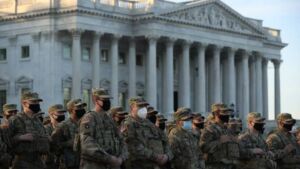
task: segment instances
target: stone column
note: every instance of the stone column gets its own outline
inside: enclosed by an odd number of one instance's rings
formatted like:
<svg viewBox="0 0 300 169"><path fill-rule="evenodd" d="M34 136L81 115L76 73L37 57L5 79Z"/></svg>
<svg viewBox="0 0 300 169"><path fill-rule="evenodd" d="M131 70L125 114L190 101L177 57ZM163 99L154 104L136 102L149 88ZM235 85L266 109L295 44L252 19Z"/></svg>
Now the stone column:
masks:
<svg viewBox="0 0 300 169"><path fill-rule="evenodd" d="M206 113L206 76L205 57L205 53L207 45L208 44L202 43L198 45L198 61L197 65L198 69L198 83L197 89L198 87L198 92L196 95L196 110L197 112Z"/></svg>
<svg viewBox="0 0 300 169"><path fill-rule="evenodd" d="M242 119L244 119L246 118L248 113L249 113L249 68L248 64L249 60L248 61L249 55L247 52L244 52L242 55L242 70L241 68L242 76L242 99L242 110L241 114L243 115Z"/></svg>
<svg viewBox="0 0 300 169"><path fill-rule="evenodd" d="M227 89L226 89L228 92L228 97L227 97L229 105L230 104L234 104L234 105L236 109L236 83L235 60L235 53L237 49L233 48L229 48L228 52L228 56L227 60L228 64L227 78Z"/></svg>
<svg viewBox="0 0 300 169"><path fill-rule="evenodd" d="M256 61L254 56L251 56L249 60L250 60L250 85L249 83L250 87L250 107L249 111L257 112L255 111L257 111L256 102L256 91L257 85L256 80L257 82L256 75Z"/></svg>
<svg viewBox="0 0 300 169"><path fill-rule="evenodd" d="M101 33L98 32L94 32L93 39L92 57L92 85L94 88L98 88L100 85L100 74L101 76L100 69L100 59L101 55L100 50L100 43Z"/></svg>
<svg viewBox="0 0 300 169"><path fill-rule="evenodd" d="M134 38L130 38L129 51L129 98L136 96L136 45L135 40Z"/></svg>
<svg viewBox="0 0 300 169"><path fill-rule="evenodd" d="M179 106L191 107L190 96L190 47L192 42L190 41L184 41L183 44L182 62L181 65L182 63L181 69L182 67L182 74L181 72L182 77L181 80L183 81L179 83L181 84L179 85L183 85L180 88L182 95L183 96L178 96L182 98L181 100L181 104L183 104Z"/></svg>
<svg viewBox="0 0 300 169"><path fill-rule="evenodd" d="M262 113L263 111L263 105L261 104L263 104L262 100L263 102L262 83L262 58L259 53L256 59L256 110L257 112Z"/></svg>
<svg viewBox="0 0 300 169"><path fill-rule="evenodd" d="M175 39L171 38L169 38L166 43L166 54L164 59L164 63L163 86L163 113L167 113L168 116L172 116L171 115L174 111L174 71L173 73L174 67L173 69L174 45Z"/></svg>
<svg viewBox="0 0 300 169"><path fill-rule="evenodd" d="M118 106L118 72L119 62L118 64L119 58L119 53L118 46L118 42L121 36L119 35L113 35L111 45L110 51L111 57L111 69L112 73L111 82L111 96L113 97L112 100L112 106Z"/></svg>
<svg viewBox="0 0 300 169"><path fill-rule="evenodd" d="M150 36L149 38L148 36L148 49L147 64L147 68L146 83L147 81L146 90L146 94L148 103L155 108L157 108L157 70L156 61L157 43L158 37L154 36Z"/></svg>
<svg viewBox="0 0 300 169"><path fill-rule="evenodd" d="M281 98L280 87L280 67L281 61L279 60L273 60L274 68L275 69L274 72L275 78L274 76L275 86L275 93L274 91L275 95L275 119L277 116L281 111L281 100L280 96Z"/></svg>
<svg viewBox="0 0 300 169"><path fill-rule="evenodd" d="M270 118L269 117L268 112L269 114L268 105L268 59L264 58L266 59L263 59L262 66L262 71L263 87L263 114L266 119Z"/></svg>
<svg viewBox="0 0 300 169"><path fill-rule="evenodd" d="M72 31L71 29L72 37L72 98L81 98L81 35L82 31L77 29L73 29Z"/></svg>
<svg viewBox="0 0 300 169"><path fill-rule="evenodd" d="M221 47L219 46L215 46L213 52L213 103L217 103L221 102L221 87L220 70L220 61Z"/></svg>

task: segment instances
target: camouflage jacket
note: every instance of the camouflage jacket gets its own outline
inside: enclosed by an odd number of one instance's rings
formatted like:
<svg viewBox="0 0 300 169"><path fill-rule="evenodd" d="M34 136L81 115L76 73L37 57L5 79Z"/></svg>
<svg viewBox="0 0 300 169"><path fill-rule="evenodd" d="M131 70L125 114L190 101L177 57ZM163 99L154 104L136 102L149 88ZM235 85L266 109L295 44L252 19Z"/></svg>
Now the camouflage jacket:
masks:
<svg viewBox="0 0 300 169"><path fill-rule="evenodd" d="M128 116L124 121L121 130L122 133L128 146L129 156L129 165L136 165L142 168L159 168L157 164L154 161L158 154L167 154L170 160L173 156L170 149L167 138L163 132L160 132L160 129L155 126L149 120L143 119L135 119L131 116Z"/></svg>
<svg viewBox="0 0 300 169"><path fill-rule="evenodd" d="M75 137L78 133L78 122L75 122L70 118L65 121L61 123L56 127L51 136L53 143L60 147L60 152L62 152L63 157L64 165L69 168L70 167L79 167L80 161L80 157L78 152L74 152L73 150L73 146Z"/></svg>
<svg viewBox="0 0 300 169"><path fill-rule="evenodd" d="M295 136L289 132L287 132L283 131L279 129L269 135L266 141L269 148L274 154L276 160L280 169L283 168L300 168L300 149L298 144L297 143ZM289 153L287 153L284 149L286 145L287 145L290 144L294 145L296 149Z"/></svg>
<svg viewBox="0 0 300 169"><path fill-rule="evenodd" d="M275 169L276 167L276 163L273 156L269 151L268 147L261 133L257 135L255 134L250 132L250 130L247 130L247 131L240 135L238 139L242 150L241 153L241 163L246 166L244 167L239 167L242 168L251 168L255 169L260 168L264 168ZM265 153L264 155L256 155L252 153L253 148L258 148L262 149Z"/></svg>
<svg viewBox="0 0 300 169"><path fill-rule="evenodd" d="M168 136L169 141L171 148L172 151L174 155L174 159L172 161L172 165L174 169L203 169L205 168L203 156L200 148L198 144L199 140L193 135L191 131L187 131L183 129L180 127L176 127L171 130Z"/></svg>
<svg viewBox="0 0 300 169"><path fill-rule="evenodd" d="M79 132L80 136L80 150L82 159L96 163L100 166L107 165L108 159L112 156L120 157L124 160L128 157L127 147L118 129L112 119L104 112L98 113L93 111L84 115L80 123L80 128ZM90 168L92 167L87 167Z"/></svg>
<svg viewBox="0 0 300 169"><path fill-rule="evenodd" d="M12 146L15 154L19 155L21 154L36 153L41 154L45 154L49 152L49 136L46 132L44 128L42 123L37 116L29 117L24 113L22 112L23 113L19 113L15 116L10 118L9 121L9 130L10 138L12 138ZM34 138L33 142L19 141L18 139L19 136L29 133L33 134Z"/></svg>
<svg viewBox="0 0 300 169"><path fill-rule="evenodd" d="M215 163L232 164L236 164L237 160L240 156L240 149L239 144L235 141L233 141L225 143L220 143L220 139L222 135L226 135L230 136L230 135L227 130L226 126L223 126L215 122L214 122L210 124L202 131L202 132L200 140L200 145L201 149L206 155L207 159L207 163Z"/></svg>

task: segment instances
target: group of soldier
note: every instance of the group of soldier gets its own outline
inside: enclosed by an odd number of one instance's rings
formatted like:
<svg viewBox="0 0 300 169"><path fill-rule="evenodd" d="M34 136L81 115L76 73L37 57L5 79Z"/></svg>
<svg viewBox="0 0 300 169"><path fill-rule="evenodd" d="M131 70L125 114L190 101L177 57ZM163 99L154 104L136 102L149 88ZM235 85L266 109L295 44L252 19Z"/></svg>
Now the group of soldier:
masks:
<svg viewBox="0 0 300 169"><path fill-rule="evenodd" d="M21 101L22 110L19 114L15 104L4 104L0 135L0 169L116 169L255 169L300 169L300 131L291 131L296 122L289 113L280 113L277 118L277 127L264 140L265 119L260 113L250 112L247 117L247 129L243 129L242 121L232 116L234 110L221 103L212 105L210 114L206 117L198 113L194 113L191 109L184 107L179 108L174 112L172 121L167 120L142 98L138 97L129 99L129 112L124 111L122 107L111 107L110 98L106 90L99 88L92 91L93 110L86 111L87 104L80 99L74 99L68 102L65 109L63 105L57 104L50 106L48 110L49 119L43 119L40 106L41 99L37 93L29 92L22 94ZM66 120L66 112L70 114Z"/></svg>

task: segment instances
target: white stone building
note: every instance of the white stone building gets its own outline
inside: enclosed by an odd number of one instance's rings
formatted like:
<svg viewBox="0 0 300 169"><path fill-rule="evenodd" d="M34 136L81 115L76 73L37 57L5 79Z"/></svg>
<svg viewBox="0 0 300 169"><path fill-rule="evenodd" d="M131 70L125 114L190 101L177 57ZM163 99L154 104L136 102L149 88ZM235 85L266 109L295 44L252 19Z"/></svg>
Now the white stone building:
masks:
<svg viewBox="0 0 300 169"><path fill-rule="evenodd" d="M280 77L279 68L282 60L280 52L286 45L280 39L280 30L264 27L261 20L249 18L243 16L219 0L201 0L179 3L159 0L14 0L0 0L0 105L6 102L13 103L19 103L21 93L27 90L37 91L44 100L42 106L45 111L50 104L67 102L70 98L82 98L91 104L90 97L91 88L100 86L108 89L113 97L112 104L127 106L127 99L132 96L139 95L145 97L149 103L163 113L172 113L177 106L187 106L198 112L208 112L212 103L221 102L233 105L242 119L250 111L262 112L267 117L268 107L268 81L267 64L274 64L275 70L275 113L280 112Z"/></svg>

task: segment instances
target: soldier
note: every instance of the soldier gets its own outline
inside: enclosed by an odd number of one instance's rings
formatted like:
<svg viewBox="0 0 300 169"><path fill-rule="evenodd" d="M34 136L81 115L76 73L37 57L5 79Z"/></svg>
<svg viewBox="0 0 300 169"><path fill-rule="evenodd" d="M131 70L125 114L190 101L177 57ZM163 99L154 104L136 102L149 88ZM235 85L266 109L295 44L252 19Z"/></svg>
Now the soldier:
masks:
<svg viewBox="0 0 300 169"><path fill-rule="evenodd" d="M193 114L192 123L192 132L195 138L197 138L198 142L200 141L201 131L204 127L204 120L205 118L199 113L195 114Z"/></svg>
<svg viewBox="0 0 300 169"><path fill-rule="evenodd" d="M147 108L147 118L151 123L155 124L156 122L156 115L158 114L158 110L157 112L153 107L149 106Z"/></svg>
<svg viewBox="0 0 300 169"><path fill-rule="evenodd" d="M50 106L48 110L49 118L50 123L49 123L44 126L46 130L47 134L51 136L54 130L55 130L59 123L65 120L65 113L66 111L61 104L56 104L51 106ZM58 169L60 164L60 157L61 153L58 148L59 146L54 143L56 142L51 141L50 144L50 151L46 158L45 162L47 167L47 169Z"/></svg>
<svg viewBox="0 0 300 169"><path fill-rule="evenodd" d="M297 127L295 133L295 138L296 136L298 146L300 146L300 127Z"/></svg>
<svg viewBox="0 0 300 169"><path fill-rule="evenodd" d="M191 110L187 108L179 108L174 114L174 119L176 123L176 127L172 130L171 131L168 136L170 146L172 151L174 155L174 157L171 163L173 168L176 169L204 169L205 167L203 156L199 146L198 145L199 140L195 137L193 135L191 131L192 129L192 117Z"/></svg>
<svg viewBox="0 0 300 169"><path fill-rule="evenodd" d="M242 159L238 168L249 169L276 169L276 163L273 159L273 153L270 152L266 143L263 137L264 128L265 122L265 118L262 117L260 113L254 112L250 112L252 113L249 113L247 118L248 126L248 130L244 133L240 135L238 139L241 147L242 147L243 151L243 153L241 153L241 159Z"/></svg>
<svg viewBox="0 0 300 169"><path fill-rule="evenodd" d="M17 169L21 168L24 169L41 169L45 168L41 157L49 151L49 138L41 122L38 118L37 115L40 110L40 102L43 100L39 98L38 93L29 92L25 92L21 98L21 103L24 111L20 113L13 117L9 119L9 128L10 138L12 138L12 145L15 155L12 168Z"/></svg>
<svg viewBox="0 0 300 169"><path fill-rule="evenodd" d="M80 168L83 169L108 169L106 168L115 169L120 168L121 164L126 160L128 155L127 148L124 141L121 136L117 127L112 119L107 114L107 112L110 108L110 97L104 89L93 89L92 96L93 102L95 106L94 110L86 114L82 119L80 123L80 143L81 161Z"/></svg>
<svg viewBox="0 0 300 169"><path fill-rule="evenodd" d="M115 124L120 131L121 124L124 120L126 116L127 115L129 114L125 111L124 111L122 107L118 106L116 107L114 107L110 109L110 114L112 118L115 123Z"/></svg>
<svg viewBox="0 0 300 169"><path fill-rule="evenodd" d="M4 104L3 107L3 118L1 122L0 128L8 128L9 121L8 121L10 117L12 117L16 115L18 110L17 109L17 105L15 104Z"/></svg>
<svg viewBox="0 0 300 169"><path fill-rule="evenodd" d="M240 154L239 151L239 146L237 142L237 139L230 135L227 129L226 124L228 123L231 113L231 109L227 108L226 105L218 103L220 104L212 104L212 111L213 117L212 123L207 126L202 132L200 141L200 145L203 152L206 153L207 158L206 163L206 167L209 169L230 169L235 168L238 161L237 160Z"/></svg>
<svg viewBox="0 0 300 169"><path fill-rule="evenodd" d="M88 105L85 103L83 103L81 99L73 99L67 103L67 109L70 115L70 118L58 125L55 129L52 134L52 139L53 143L60 147L60 150L63 154L63 163L60 164L60 168L74 169L78 169L80 164L80 159L79 152L77 152L73 151L73 146L75 138L78 133L79 127L79 122L82 117L86 112L85 107Z"/></svg>
<svg viewBox="0 0 300 169"><path fill-rule="evenodd" d="M0 169L9 169L11 161L11 156L8 154L7 149L7 145L4 141L3 137L4 135L2 134L4 134L1 128L0 130L0 155L1 153L0 158Z"/></svg>
<svg viewBox="0 0 300 169"><path fill-rule="evenodd" d="M291 133L289 132L291 131L293 126L296 122L295 119L293 119L291 114L287 113L282 113L277 116L277 121L278 129L273 132L273 133L269 135L266 141L270 150L273 152L278 165L279 169L299 169L300 167L300 149L297 143L295 136Z"/></svg>
<svg viewBox="0 0 300 169"><path fill-rule="evenodd" d="M166 125L166 123L167 119L161 114L160 114L156 116L156 121L155 126L159 128L160 129L162 130L160 131L165 131Z"/></svg>
<svg viewBox="0 0 300 169"><path fill-rule="evenodd" d="M125 120L121 130L126 140L128 147L129 153L129 159L126 164L126 168L133 169L159 169L164 166L165 166L168 161L172 159L172 154L168 145L168 140L162 136L160 130L146 118L147 114L146 102L141 98L131 98L129 101L130 109L130 113Z"/></svg>
<svg viewBox="0 0 300 169"><path fill-rule="evenodd" d="M240 133L240 129L237 119L233 118L230 118L228 124L228 130L229 134L230 134L235 137L237 137Z"/></svg>

